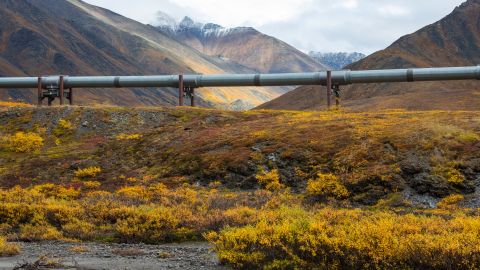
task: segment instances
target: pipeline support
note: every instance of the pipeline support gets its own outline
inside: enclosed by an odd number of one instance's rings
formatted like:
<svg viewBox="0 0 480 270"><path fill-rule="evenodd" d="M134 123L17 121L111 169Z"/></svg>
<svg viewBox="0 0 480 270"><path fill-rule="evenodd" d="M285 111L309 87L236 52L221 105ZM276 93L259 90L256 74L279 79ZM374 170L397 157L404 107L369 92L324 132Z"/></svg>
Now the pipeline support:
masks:
<svg viewBox="0 0 480 270"><path fill-rule="evenodd" d="M326 80L327 98L327 107L329 110L331 106L331 102L332 84L332 73L329 69L326 74L327 74L326 77L327 78Z"/></svg>
<svg viewBox="0 0 480 270"><path fill-rule="evenodd" d="M328 102L331 106L331 86L338 86L363 83L381 83L404 82L431 81L476 80L480 80L480 66L467 66L462 67L416 68L406 69L360 70L353 71L347 70L324 72L300 73L254 74L228 74L206 75L180 75L138 76L57 76L31 77L0 77L0 88L37 88L39 93L38 102L39 106L44 98L48 98L50 106L55 97L60 97L61 105L65 97L71 101L72 89L68 92L64 89L83 88L158 87L166 87L179 88L179 105L183 105L184 97L182 90L204 87L276 86L327 85ZM192 95L192 102L195 106L195 99Z"/></svg>

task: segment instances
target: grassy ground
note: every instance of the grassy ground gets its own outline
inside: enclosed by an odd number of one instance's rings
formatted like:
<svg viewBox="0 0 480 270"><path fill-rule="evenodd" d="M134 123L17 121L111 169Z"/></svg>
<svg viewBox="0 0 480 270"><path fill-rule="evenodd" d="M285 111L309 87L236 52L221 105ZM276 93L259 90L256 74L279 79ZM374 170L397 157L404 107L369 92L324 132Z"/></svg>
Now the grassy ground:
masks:
<svg viewBox="0 0 480 270"><path fill-rule="evenodd" d="M230 112L200 109L146 109L72 107L64 108L27 108L0 108L0 234L10 239L33 241L52 239L158 243L206 238L215 243L222 261L240 268L262 267L273 268L350 268L356 265L362 268L478 268L478 232L480 228L476 210L479 205L477 189L480 181L480 112L430 111L426 112L386 111L373 113L268 111ZM446 260L452 253L458 260Z"/></svg>

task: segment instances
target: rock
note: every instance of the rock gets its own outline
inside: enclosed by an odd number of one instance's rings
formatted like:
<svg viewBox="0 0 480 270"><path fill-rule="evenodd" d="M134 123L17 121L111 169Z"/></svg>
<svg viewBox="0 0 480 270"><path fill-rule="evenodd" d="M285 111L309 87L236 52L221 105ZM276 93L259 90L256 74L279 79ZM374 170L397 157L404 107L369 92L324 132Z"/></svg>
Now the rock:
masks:
<svg viewBox="0 0 480 270"><path fill-rule="evenodd" d="M424 172L426 172L430 171L430 166L428 162L422 158L412 154L407 156L407 158L400 162L400 167L401 169L405 174L412 175Z"/></svg>
<svg viewBox="0 0 480 270"><path fill-rule="evenodd" d="M81 126L82 124L82 127L88 127L89 123L88 121L83 121L85 122L82 122Z"/></svg>
<svg viewBox="0 0 480 270"><path fill-rule="evenodd" d="M274 162L278 161L277 160L276 154L274 153L270 153L267 157L268 160Z"/></svg>
<svg viewBox="0 0 480 270"><path fill-rule="evenodd" d="M455 190L448 184L447 180L440 176L435 175L431 175L427 173L421 173L416 175L416 176L409 180L409 185L419 194L428 194L433 196L439 198L445 197L451 194Z"/></svg>

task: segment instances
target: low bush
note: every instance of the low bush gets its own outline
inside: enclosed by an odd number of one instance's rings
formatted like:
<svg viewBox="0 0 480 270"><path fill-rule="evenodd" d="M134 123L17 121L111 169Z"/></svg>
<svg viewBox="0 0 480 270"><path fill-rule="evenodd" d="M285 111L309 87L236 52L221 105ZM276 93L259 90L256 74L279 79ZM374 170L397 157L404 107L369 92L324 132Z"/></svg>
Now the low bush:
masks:
<svg viewBox="0 0 480 270"><path fill-rule="evenodd" d="M20 246L16 244L8 243L5 238L5 237L0 236L0 257L8 256L12 256L17 254L20 253Z"/></svg>
<svg viewBox="0 0 480 270"><path fill-rule="evenodd" d="M1 148L5 149L6 151L20 153L28 153L37 151L43 147L43 138L39 135L35 133L31 132L18 132L12 135L8 135L3 137L0 143Z"/></svg>
<svg viewBox="0 0 480 270"><path fill-rule="evenodd" d="M117 140L122 141L139 140L143 137L142 136L141 134L126 134L120 133L122 134L118 134L116 137Z"/></svg>
<svg viewBox="0 0 480 270"><path fill-rule="evenodd" d="M433 215L429 216L408 214L402 215L389 212L373 212L358 210L343 210L328 208L318 210L314 212L308 212L299 208L283 207L277 210L262 212L260 220L256 224L238 228L227 228L218 233L210 233L206 236L216 247L221 262L231 265L238 269L478 269L480 265L480 219L463 215L449 217Z"/></svg>
<svg viewBox="0 0 480 270"><path fill-rule="evenodd" d="M452 194L454 195L450 195L442 199L437 205L440 208L453 208L457 206L457 204L464 200L464 196L460 194Z"/></svg>
<svg viewBox="0 0 480 270"><path fill-rule="evenodd" d="M91 178L95 177L102 172L102 169L100 167L92 166L93 167L89 167L81 169L76 170L74 174L76 176L74 177L83 178Z"/></svg>
<svg viewBox="0 0 480 270"><path fill-rule="evenodd" d="M308 196L321 199L332 198L337 199L341 199L345 198L349 196L349 192L343 184L339 182L338 178L332 174L326 174L318 173L317 178L308 180L307 185L306 192Z"/></svg>
<svg viewBox="0 0 480 270"><path fill-rule="evenodd" d="M259 173L256 176L258 182L268 190L278 190L284 187L285 186L280 183L280 179L279 174L277 169L273 170L269 172L265 172L265 170L261 169Z"/></svg>
<svg viewBox="0 0 480 270"><path fill-rule="evenodd" d="M75 129L74 125L69 121L64 119L60 119L62 120L59 120L58 124L55 128L52 133L57 137L61 137L71 135Z"/></svg>

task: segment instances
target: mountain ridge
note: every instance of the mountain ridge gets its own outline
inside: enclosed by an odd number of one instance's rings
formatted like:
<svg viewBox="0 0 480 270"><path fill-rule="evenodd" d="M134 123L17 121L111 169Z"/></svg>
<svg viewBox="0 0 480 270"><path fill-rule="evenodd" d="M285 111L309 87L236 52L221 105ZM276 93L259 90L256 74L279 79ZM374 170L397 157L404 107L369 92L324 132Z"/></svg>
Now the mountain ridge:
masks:
<svg viewBox="0 0 480 270"><path fill-rule="evenodd" d="M468 0L439 21L426 26L411 34L401 37L390 46L346 67L347 69L356 70L402 68L456 66L463 66L478 65L480 61L480 0ZM469 81L458 81L454 82L424 82L402 83L361 84L342 87L342 107L353 110L405 109L414 110L436 110L440 109L463 110L477 110L480 105L479 82ZM267 109L294 109L310 110L325 109L326 96L324 87L315 86L300 87L285 95L261 105L256 108ZM320 98L314 102L309 100L307 104L301 102L316 94ZM292 96L296 96L296 102L292 101Z"/></svg>
<svg viewBox="0 0 480 270"><path fill-rule="evenodd" d="M280 40L262 33L251 27L242 27L226 28L217 24L211 23L199 23L194 21L188 17L184 17L184 19L177 23L173 23L172 18L160 18L160 22L167 22L167 25L156 25L160 31L193 48L209 56L235 61L241 65L261 73L304 72L323 70L328 68L322 64L317 62L307 55L290 45Z"/></svg>
<svg viewBox="0 0 480 270"><path fill-rule="evenodd" d="M40 76L49 74L88 75L128 75L195 74L250 73L254 71L235 62L206 55L168 36L152 26L142 24L106 9L94 6L79 0L69 0L65 1L45 0L40 1L26 0L19 1L5 0L0 3L0 14L3 18L0 22L0 75L5 76ZM177 102L177 90L171 88L149 89L137 88L133 89L82 89L76 92L76 104L104 104L134 106L155 105L174 106ZM219 87L198 89L198 102L200 106L230 109L247 109L278 96L287 90L281 89L253 87L238 87L226 88ZM8 89L0 91L0 100L19 99L34 103L36 99L36 89ZM238 107L239 103L247 107Z"/></svg>

